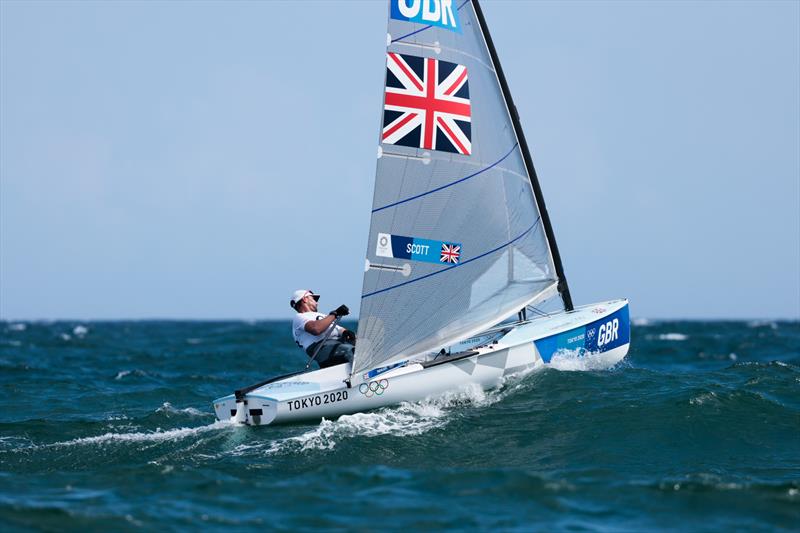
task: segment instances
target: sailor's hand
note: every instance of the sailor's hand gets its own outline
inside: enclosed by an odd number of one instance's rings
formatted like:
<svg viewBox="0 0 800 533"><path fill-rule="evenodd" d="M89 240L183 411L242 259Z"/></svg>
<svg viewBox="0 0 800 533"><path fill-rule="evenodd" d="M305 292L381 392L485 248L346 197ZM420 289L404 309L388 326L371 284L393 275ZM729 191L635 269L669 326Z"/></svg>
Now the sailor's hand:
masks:
<svg viewBox="0 0 800 533"><path fill-rule="evenodd" d="M355 345L356 340L356 336L354 332L350 330L345 329L342 333L340 339L341 337L342 342L351 344Z"/></svg>
<svg viewBox="0 0 800 533"><path fill-rule="evenodd" d="M349 314L349 310L347 306L345 305L340 305L339 307L330 313L332 315L337 318L346 316Z"/></svg>

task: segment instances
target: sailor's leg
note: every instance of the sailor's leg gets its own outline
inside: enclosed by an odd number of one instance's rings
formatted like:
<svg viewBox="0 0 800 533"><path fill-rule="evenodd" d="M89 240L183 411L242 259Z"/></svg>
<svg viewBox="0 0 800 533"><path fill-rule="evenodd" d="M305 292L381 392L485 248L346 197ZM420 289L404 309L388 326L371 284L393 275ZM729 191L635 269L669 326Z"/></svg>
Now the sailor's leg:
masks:
<svg viewBox="0 0 800 533"><path fill-rule="evenodd" d="M332 356L337 360L338 364L340 364L348 362L352 362L354 354L354 345L347 343L340 343L333 352Z"/></svg>
<svg viewBox="0 0 800 533"><path fill-rule="evenodd" d="M339 345L339 341L328 340L323 342L316 354L315 360L319 365L321 369L338 363L330 362L334 352Z"/></svg>
<svg viewBox="0 0 800 533"><path fill-rule="evenodd" d="M334 340L331 345L331 350L326 355L325 360L319 362L321 368L351 362L353 358L354 348L353 344L342 343ZM326 350L328 342L320 350ZM319 354L317 358L319 360Z"/></svg>

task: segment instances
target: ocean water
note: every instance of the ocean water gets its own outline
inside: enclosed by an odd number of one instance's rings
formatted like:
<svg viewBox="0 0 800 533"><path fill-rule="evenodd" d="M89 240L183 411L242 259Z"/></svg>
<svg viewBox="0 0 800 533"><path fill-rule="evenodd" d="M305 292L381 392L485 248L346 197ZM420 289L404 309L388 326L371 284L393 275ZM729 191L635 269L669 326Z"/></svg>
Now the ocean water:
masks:
<svg viewBox="0 0 800 533"><path fill-rule="evenodd" d="M665 322L635 320L631 350L624 363L606 369L595 360L564 356L554 367L511 380L493 392L465 389L442 398L302 425L250 428L215 422L210 400L274 374L299 370L305 363L284 322L0 322L0 523L3 530L273 530L389 530L410 529L588 531L751 531L800 530L800 322Z"/></svg>

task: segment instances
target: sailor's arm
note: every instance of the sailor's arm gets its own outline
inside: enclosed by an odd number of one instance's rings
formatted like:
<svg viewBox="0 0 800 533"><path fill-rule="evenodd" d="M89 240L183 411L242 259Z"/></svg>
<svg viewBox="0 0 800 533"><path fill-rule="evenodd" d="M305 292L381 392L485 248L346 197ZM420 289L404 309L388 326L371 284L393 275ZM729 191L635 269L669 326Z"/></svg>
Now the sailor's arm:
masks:
<svg viewBox="0 0 800 533"><path fill-rule="evenodd" d="M342 305L330 312L325 318L313 321L306 322L304 326L305 331L316 336L320 335L327 330L327 329L336 319L349 315L349 310L346 305Z"/></svg>
<svg viewBox="0 0 800 533"><path fill-rule="evenodd" d="M319 320L310 320L305 323L304 327L305 331L313 335L318 336L325 332L335 320L337 318L332 314L330 314L325 317Z"/></svg>

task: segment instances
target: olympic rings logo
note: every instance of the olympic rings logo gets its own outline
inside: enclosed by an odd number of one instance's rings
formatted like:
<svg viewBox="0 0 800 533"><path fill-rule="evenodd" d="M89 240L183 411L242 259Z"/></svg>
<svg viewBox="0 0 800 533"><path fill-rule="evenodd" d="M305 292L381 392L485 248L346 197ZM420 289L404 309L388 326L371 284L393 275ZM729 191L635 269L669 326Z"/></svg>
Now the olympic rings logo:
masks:
<svg viewBox="0 0 800 533"><path fill-rule="evenodd" d="M362 383L359 387L359 392L369 398L375 395L382 395L387 388L389 383L387 379L382 379L380 380L372 381L368 383Z"/></svg>

